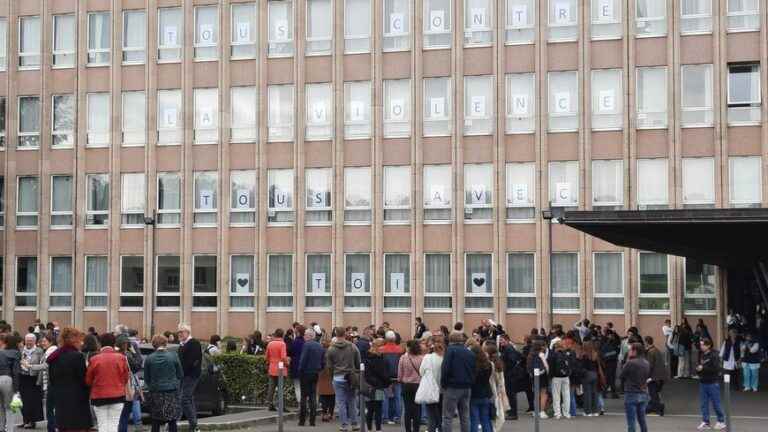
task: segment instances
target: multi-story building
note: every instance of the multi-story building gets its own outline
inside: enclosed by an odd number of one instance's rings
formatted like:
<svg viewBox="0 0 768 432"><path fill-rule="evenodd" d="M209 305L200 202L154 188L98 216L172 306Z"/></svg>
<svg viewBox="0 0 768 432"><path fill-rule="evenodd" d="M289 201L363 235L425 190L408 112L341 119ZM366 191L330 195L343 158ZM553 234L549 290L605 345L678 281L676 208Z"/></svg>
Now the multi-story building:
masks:
<svg viewBox="0 0 768 432"><path fill-rule="evenodd" d="M616 247L542 218L542 211L554 207L596 210L763 206L768 134L765 85L768 56L766 0L82 0L1 0L0 5L0 83L3 241L2 309L4 318L21 326L36 318L103 328L122 322L148 331L170 329L180 320L190 321L200 337L214 332L241 335L298 321L356 325L388 321L403 330L419 315L431 326L493 317L517 336L553 321L568 324L585 317L657 335L663 319L702 318L714 328L724 309L724 277L714 267L659 254Z"/></svg>

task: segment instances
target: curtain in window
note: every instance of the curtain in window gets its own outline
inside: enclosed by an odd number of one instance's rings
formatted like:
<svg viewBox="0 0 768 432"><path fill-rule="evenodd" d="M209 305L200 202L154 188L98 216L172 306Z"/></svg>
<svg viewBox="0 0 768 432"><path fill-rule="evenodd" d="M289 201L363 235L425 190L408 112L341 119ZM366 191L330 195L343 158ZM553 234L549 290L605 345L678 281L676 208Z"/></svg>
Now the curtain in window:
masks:
<svg viewBox="0 0 768 432"><path fill-rule="evenodd" d="M87 95L88 113L88 129L89 133L104 133L109 132L110 114L110 98L108 93L92 93Z"/></svg>
<svg viewBox="0 0 768 432"><path fill-rule="evenodd" d="M197 210L210 210L218 208L217 185L217 173L213 172L214 173L198 173L195 177L195 201L194 208ZM210 204L202 202L202 195L205 194L210 196Z"/></svg>
<svg viewBox="0 0 768 432"><path fill-rule="evenodd" d="M508 292L516 294L534 294L534 255L527 253L516 253L508 255Z"/></svg>
<svg viewBox="0 0 768 432"><path fill-rule="evenodd" d="M40 133L40 112L39 97L22 97L19 102L20 106L19 107L20 111L19 116L19 132L24 133Z"/></svg>
<svg viewBox="0 0 768 432"><path fill-rule="evenodd" d="M487 164L480 164L476 165L468 164L464 166L465 199L465 203L469 205L485 204L487 205L492 204L493 189L492 188L492 166Z"/></svg>
<svg viewBox="0 0 768 432"><path fill-rule="evenodd" d="M241 255L239 256L232 256L231 262L230 289L230 294L241 294L239 295L230 295L230 308L252 308L254 305L254 293L257 282L254 277L254 257L249 255Z"/></svg>
<svg viewBox="0 0 768 432"><path fill-rule="evenodd" d="M56 95L53 99L53 132L64 132L68 131L70 132L74 130L74 96L70 95Z"/></svg>
<svg viewBox="0 0 768 432"><path fill-rule="evenodd" d="M683 108L703 108L712 106L712 65L685 65L682 70L683 75L682 79L683 89Z"/></svg>
<svg viewBox="0 0 768 432"><path fill-rule="evenodd" d="M451 167L447 165L428 165L424 167L424 208L441 208L450 207L452 200L452 184Z"/></svg>
<svg viewBox="0 0 768 432"><path fill-rule="evenodd" d="M232 4L232 42L241 43L251 43L255 41L256 35L256 30L255 9L254 4L249 4Z"/></svg>
<svg viewBox="0 0 768 432"><path fill-rule="evenodd" d="M72 282L72 261L71 257L53 257L51 261L51 287L50 306L55 307L66 307L71 306Z"/></svg>
<svg viewBox="0 0 768 432"><path fill-rule="evenodd" d="M370 7L371 0L346 0L345 27L345 37L357 37L361 36L366 37L370 36Z"/></svg>
<svg viewBox="0 0 768 432"><path fill-rule="evenodd" d="M75 50L75 35L74 31L75 27L75 15L57 15L54 19L54 33L55 37L53 49L55 51L70 52Z"/></svg>
<svg viewBox="0 0 768 432"><path fill-rule="evenodd" d="M344 186L345 192L345 207L371 207L371 191L370 168L365 166L364 168L345 168L345 182Z"/></svg>
<svg viewBox="0 0 768 432"><path fill-rule="evenodd" d="M655 113L666 112L667 108L666 85L666 68L638 68L637 83L638 92L637 99L637 110L641 113Z"/></svg>
<svg viewBox="0 0 768 432"><path fill-rule="evenodd" d="M38 178L34 177L23 177L19 179L18 212L27 212L31 213L38 212L38 205L39 201L38 197L39 189Z"/></svg>
<svg viewBox="0 0 768 432"><path fill-rule="evenodd" d="M86 270L85 307L101 307L106 306L107 302L108 270L108 264L107 257L103 256L90 256L86 258ZM91 294L104 294L104 296L94 296Z"/></svg>
<svg viewBox="0 0 768 432"><path fill-rule="evenodd" d="M639 256L640 288L640 294L662 294L666 295L668 292L668 268L667 255L656 253L641 253Z"/></svg>
<svg viewBox="0 0 768 432"><path fill-rule="evenodd" d="M20 40L21 52L27 54L32 54L39 53L41 48L40 19L38 16L32 17L21 17Z"/></svg>
<svg viewBox="0 0 768 432"><path fill-rule="evenodd" d="M535 185L535 163L509 163L506 170L507 196L507 206L519 207L534 206L536 192Z"/></svg>
<svg viewBox="0 0 768 432"><path fill-rule="evenodd" d="M307 27L306 32L308 41L330 39L332 35L332 28L333 20L331 14L331 4L330 0L310 0L307 2L308 12ZM358 20L365 21L361 17L357 17Z"/></svg>
<svg viewBox="0 0 768 432"><path fill-rule="evenodd" d="M92 175L88 177L89 188L88 186L88 200L89 206L88 210L93 211L105 211L109 209L109 190L108 175Z"/></svg>
<svg viewBox="0 0 768 432"><path fill-rule="evenodd" d="M426 256L425 263L425 293L445 293L450 294L450 279L451 275L450 270L451 266L450 255L444 254L432 254Z"/></svg>
<svg viewBox="0 0 768 432"><path fill-rule="evenodd" d="M683 178L683 200L684 204L709 204L714 203L715 198L714 185L714 163L712 158L685 158L683 161L683 168L682 172Z"/></svg>
<svg viewBox="0 0 768 432"><path fill-rule="evenodd" d="M145 131L146 113L146 99L144 91L140 92L123 92L123 131Z"/></svg>
<svg viewBox="0 0 768 432"><path fill-rule="evenodd" d="M371 293L370 266L370 256L366 254L352 254L346 256L345 281L345 294L344 303L345 307L354 308L368 308L371 304L371 296L366 294ZM359 275L362 275L362 289L358 291L357 287L353 286L353 275L356 281Z"/></svg>
<svg viewBox="0 0 768 432"><path fill-rule="evenodd" d="M132 11L124 13L124 47L131 48L144 48L146 44L145 36L146 26L146 14L142 11Z"/></svg>
<svg viewBox="0 0 768 432"><path fill-rule="evenodd" d="M566 162L550 162L549 167L549 179L550 201L562 205L578 205L579 197L579 166L578 162L572 161ZM569 188L566 198L564 190L558 191L559 185L567 184Z"/></svg>
<svg viewBox="0 0 768 432"><path fill-rule="evenodd" d="M255 209L256 205L255 186L255 171L231 171L231 199L230 204L232 209L243 209L243 203L239 202L238 199L242 191L246 191L248 195L248 199L247 208L251 209Z"/></svg>
<svg viewBox="0 0 768 432"><path fill-rule="evenodd" d="M293 209L293 201L292 197L293 191L293 169L273 169L268 171L269 193L269 209ZM279 194L285 197L285 203L279 202L277 200Z"/></svg>
<svg viewBox="0 0 768 432"><path fill-rule="evenodd" d="M181 181L179 176L174 174L164 174L159 176L158 183L158 206L160 210L167 210L180 209L180 185Z"/></svg>
<svg viewBox="0 0 768 432"><path fill-rule="evenodd" d="M666 159L639 159L637 162L638 173L637 196L638 204L644 205L651 204L666 204L668 195L667 184L667 168Z"/></svg>
<svg viewBox="0 0 768 432"><path fill-rule="evenodd" d="M278 1L270 0L268 4L269 6L269 28L268 35L269 41L285 41L292 40L293 36L292 1ZM281 32L277 32L279 28ZM280 33L284 31L286 33Z"/></svg>
<svg viewBox="0 0 768 432"><path fill-rule="evenodd" d="M269 282L268 293L292 293L292 256L288 255L273 255L269 257Z"/></svg>
<svg viewBox="0 0 768 432"><path fill-rule="evenodd" d="M21 293L36 294L37 284L37 257L19 257L17 263L17 292Z"/></svg>
<svg viewBox="0 0 768 432"><path fill-rule="evenodd" d="M622 186L623 165L622 161L603 160L591 162L593 170L592 175L592 183L593 202L595 205L606 204L616 204L620 205L623 201L622 196L623 191Z"/></svg>
<svg viewBox="0 0 768 432"><path fill-rule="evenodd" d="M620 294L623 292L622 273L622 255L619 253L599 253L595 255L595 294Z"/></svg>
<svg viewBox="0 0 768 432"><path fill-rule="evenodd" d="M306 189L307 187L306 206L308 209L323 208L329 208L331 205L331 169L320 168L318 169L308 169L305 171L306 175Z"/></svg>
<svg viewBox="0 0 768 432"><path fill-rule="evenodd" d="M255 127L256 123L256 87L233 87L231 90L231 124L233 129Z"/></svg>
<svg viewBox="0 0 768 432"><path fill-rule="evenodd" d="M143 173L141 174L123 174L122 195L122 210L125 212L143 212L145 207L145 178Z"/></svg>
<svg viewBox="0 0 768 432"><path fill-rule="evenodd" d="M492 273L491 256L486 254L468 254L466 257L466 290L467 294L493 294L493 282Z"/></svg>
<svg viewBox="0 0 768 432"><path fill-rule="evenodd" d="M761 158L759 157L734 157L730 159L730 202L736 204L757 203L761 203Z"/></svg>
<svg viewBox="0 0 768 432"><path fill-rule="evenodd" d="M385 192L384 207L408 207L410 204L410 166L399 166L397 167L385 167L385 184L384 188Z"/></svg>
<svg viewBox="0 0 768 432"><path fill-rule="evenodd" d="M110 46L110 13L91 13L89 16L89 49L108 49Z"/></svg>
<svg viewBox="0 0 768 432"><path fill-rule="evenodd" d="M61 212L72 211L72 176L54 176L52 179L52 193L51 210L55 212Z"/></svg>
<svg viewBox="0 0 768 432"><path fill-rule="evenodd" d="M324 294L331 294L330 263L330 255L308 255L306 264L307 280L306 288L308 294L318 294L314 292L313 275L316 274L325 274Z"/></svg>
<svg viewBox="0 0 768 432"><path fill-rule="evenodd" d="M196 27L197 25L195 43L203 46L207 45L216 44L218 41L218 18L217 7L196 7Z"/></svg>
<svg viewBox="0 0 768 432"><path fill-rule="evenodd" d="M410 257L406 254L390 254L385 257L385 293L389 294L393 293L392 288L392 274L398 274L402 273L404 275L403 284L401 286L402 294L409 295L410 291Z"/></svg>
<svg viewBox="0 0 768 432"><path fill-rule="evenodd" d="M556 253L551 255L551 270L552 292L558 294L577 294L579 285L578 278L578 263L577 254L573 253Z"/></svg>

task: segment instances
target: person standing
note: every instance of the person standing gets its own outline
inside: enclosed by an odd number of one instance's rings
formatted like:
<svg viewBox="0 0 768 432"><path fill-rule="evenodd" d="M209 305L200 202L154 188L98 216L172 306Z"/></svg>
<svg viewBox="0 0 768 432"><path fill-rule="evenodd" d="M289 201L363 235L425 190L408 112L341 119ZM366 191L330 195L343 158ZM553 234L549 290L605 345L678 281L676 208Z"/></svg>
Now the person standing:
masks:
<svg viewBox="0 0 768 432"><path fill-rule="evenodd" d="M55 432L56 427L54 405L52 396L48 390L49 384L48 364L47 360L50 356L57 348L55 338L51 331L46 331L40 339L40 346L44 351L42 360L39 364L33 365L27 365L30 369L38 372L38 384L41 388L43 392L43 396L45 411L45 416L47 423L47 432Z"/></svg>
<svg viewBox="0 0 768 432"><path fill-rule="evenodd" d="M0 336L0 430L5 431L9 421L10 409L10 405L14 393L18 391L20 360L19 351L6 349L6 338L10 336L4 334Z"/></svg>
<svg viewBox="0 0 768 432"><path fill-rule="evenodd" d="M743 388L745 392L750 391L757 392L758 390L759 373L761 361L760 346L753 333L750 332L746 334L745 340L741 343L741 354L743 378Z"/></svg>
<svg viewBox="0 0 768 432"><path fill-rule="evenodd" d="M189 423L189 430L192 432L197 432L197 411L194 398L195 390L201 375L202 357L202 348L200 342L191 336L191 327L187 324L182 323L178 327L180 343L178 353L184 374L181 386L181 405L182 411Z"/></svg>
<svg viewBox="0 0 768 432"><path fill-rule="evenodd" d="M546 412L548 397L547 392L549 385L550 367L547 360L547 356L545 351L546 343L544 340L537 339L532 344L527 357L526 364L527 372L535 384L535 371L539 369L539 387L533 389L534 397L538 397L540 402L540 410L539 417L543 419L549 418Z"/></svg>
<svg viewBox="0 0 768 432"><path fill-rule="evenodd" d="M332 383L332 375L330 371L326 366L320 372L318 378L317 392L319 396L321 412L321 422L328 422L332 420L335 407L335 394ZM321 343L321 345L326 353L330 346L330 341L328 338L324 338Z"/></svg>
<svg viewBox="0 0 768 432"><path fill-rule="evenodd" d="M375 423L375 432L381 432L382 428L382 409L384 397L384 389L390 385L391 380L386 362L380 352L380 348L384 345L384 339L375 339L371 345L365 360L364 359L365 369L364 378L367 384L370 388L370 394L366 395L366 411L365 420L369 431L373 432Z"/></svg>
<svg viewBox="0 0 768 432"><path fill-rule="evenodd" d="M181 414L181 409L179 389L184 376L184 371L177 355L167 350L167 338L162 335L157 335L152 338L152 344L156 351L147 357L144 366L144 380L150 395L149 402L149 409L152 426L151 432L159 432L162 425L168 424L168 432L177 432L177 421Z"/></svg>
<svg viewBox="0 0 768 432"><path fill-rule="evenodd" d="M462 432L470 432L470 420L469 416L471 389L475 382L476 366L476 355L464 346L465 336L459 331L453 331L449 337L449 345L443 358L440 377L443 394L442 426L441 432L451 432L454 414L458 411L458 415Z"/></svg>
<svg viewBox="0 0 768 432"><path fill-rule="evenodd" d="M405 432L418 432L420 425L420 406L415 402L415 398L421 378L420 371L420 366L424 356L421 350L421 346L419 340L410 340L407 344L407 353L400 357L398 367L397 380L402 386L402 392L404 403L404 420Z"/></svg>
<svg viewBox="0 0 768 432"><path fill-rule="evenodd" d="M484 432L493 432L493 428L491 422L491 409L493 394L491 382L493 375L493 366L484 350L482 350L480 344L472 344L470 350L475 358L475 372L470 394L470 431L475 432L480 429Z"/></svg>
<svg viewBox="0 0 768 432"><path fill-rule="evenodd" d="M598 388L598 356L594 346L594 342L590 341L583 344L583 350L581 360L581 366L584 371L582 382L582 386L584 394L584 405L583 407L585 416L598 416L598 410L597 392Z"/></svg>
<svg viewBox="0 0 768 432"><path fill-rule="evenodd" d="M414 339L418 340L422 338L423 334L427 331L427 327L424 323L421 317L417 317L415 320L416 326L415 325Z"/></svg>
<svg viewBox="0 0 768 432"><path fill-rule="evenodd" d="M275 403L276 391L280 373L285 373L286 370L280 371L280 362L285 367L288 360L287 346L283 339L284 333L282 329L278 327L274 332L270 341L266 346L265 357L268 367L268 374L269 378L267 398L270 411L276 411ZM283 411L286 412L285 407L283 407Z"/></svg>
<svg viewBox="0 0 768 432"><path fill-rule="evenodd" d="M665 363L664 354L654 345L654 341L652 337L646 335L645 339L646 353L646 360L648 361L650 369L650 378L647 385L650 401L648 402L647 413L655 413L661 416L664 416L665 406L661 399L661 394L664 384L669 378L669 374Z"/></svg>
<svg viewBox="0 0 768 432"><path fill-rule="evenodd" d="M302 347L300 357L297 362L297 371L300 380L301 392L299 418L299 426L304 426L308 413L309 415L309 426L315 426L315 422L317 409L316 404L316 397L319 372L325 368L325 351L321 345L315 340L315 331L311 328L304 331L303 335L305 342Z"/></svg>
<svg viewBox="0 0 768 432"><path fill-rule="evenodd" d="M38 383L39 370L31 368L30 366L40 364L43 359L43 350L37 346L37 338L35 334L29 332L24 339L24 345L21 352L21 366L19 378L19 391L22 402L23 429L34 429L36 422L42 421L44 417L42 404L43 396L42 388Z"/></svg>
<svg viewBox="0 0 768 432"><path fill-rule="evenodd" d="M570 407L571 403L570 398L571 393L570 384L571 369L570 358L564 349L562 342L556 342L549 360L551 375L551 388L553 400L553 407L555 419L559 419L564 416L566 419L571 418L570 411Z"/></svg>
<svg viewBox="0 0 768 432"><path fill-rule="evenodd" d="M326 352L326 364L332 375L332 381L341 424L340 428L342 432L350 430L355 431L359 429L359 421L357 405L357 393L359 368L361 361L360 354L356 346L346 339L346 330L341 327L336 327L333 332L334 336L334 341L331 346Z"/></svg>
<svg viewBox="0 0 768 432"><path fill-rule="evenodd" d="M442 335L430 337L430 346L431 352L424 357L420 366L420 373L421 377L420 386L428 386L430 390L420 390L430 394L432 399L426 402L428 422L428 432L436 432L440 429L440 425L442 417L442 395L440 391L441 368L445 351L445 346L444 339Z"/></svg>
<svg viewBox="0 0 768 432"><path fill-rule="evenodd" d="M646 416L646 408L649 400L647 392L647 383L651 375L651 368L649 363L644 357L645 350L641 343L632 343L627 354L627 360L624 364L621 371L620 378L624 386L625 408L625 412L628 428L628 432L635 432L635 421L639 424L641 432L647 432Z"/></svg>
<svg viewBox="0 0 768 432"><path fill-rule="evenodd" d="M524 358L515 348L510 342L507 335L503 335L500 339L500 356L504 366L505 391L510 405L510 408L504 417L509 420L518 420L517 393L526 391L528 381L528 377L525 368Z"/></svg>
<svg viewBox="0 0 768 432"><path fill-rule="evenodd" d="M677 339L675 331L671 324L671 320L666 319L662 328L662 334L664 338L664 349L666 353L666 362L669 368L670 373L676 375L677 367L677 358L675 355L675 347L677 343Z"/></svg>
<svg viewBox="0 0 768 432"><path fill-rule="evenodd" d="M685 317L682 323L677 330L677 348L678 365L677 378L691 378L691 355L693 332Z"/></svg>
<svg viewBox="0 0 768 432"><path fill-rule="evenodd" d="M294 325L295 339L288 345L286 345L288 357L290 358L290 363L288 366L288 374L293 384L296 401L302 401L301 392L301 374L299 368L299 362L305 342L304 334L306 330L305 327L300 324Z"/></svg>
<svg viewBox="0 0 768 432"><path fill-rule="evenodd" d="M85 383L86 369L86 362L85 357L80 351L83 341L84 334L75 328L66 327L61 330L60 336L61 346L47 358L49 369L49 391L53 396L57 430L64 432L69 431L87 431L93 426L89 401L89 390Z"/></svg>
<svg viewBox="0 0 768 432"><path fill-rule="evenodd" d="M698 430L706 430L711 429L710 422L709 406L711 402L716 414L718 420L713 429L720 430L726 428L724 415L721 408L720 397L720 359L717 353L713 349L713 345L711 339L703 339L700 343L702 354L700 362L696 368L699 375L699 388L700 406L702 418L702 423L698 426Z"/></svg>
<svg viewBox="0 0 768 432"><path fill-rule="evenodd" d="M728 335L724 342L722 343L720 351L720 357L722 361L722 367L725 373L731 376L734 389L738 389L740 379L738 369L741 359L741 339L736 329L732 329L728 331Z"/></svg>
<svg viewBox="0 0 768 432"><path fill-rule="evenodd" d="M392 330L384 330L385 344L379 349L387 363L390 376L392 382L389 388L385 391L386 395L383 404L383 416L388 424L399 424L402 413L402 388L401 384L397 382L398 367L400 359L404 352L398 341L398 336L396 332Z"/></svg>
<svg viewBox="0 0 768 432"><path fill-rule="evenodd" d="M105 333L100 336L101 347L99 354L92 357L86 370L85 383L90 389L90 399L96 414L99 432L113 432L117 431L120 417L126 397L126 385L131 371L123 354L114 350L115 340L114 334Z"/></svg>

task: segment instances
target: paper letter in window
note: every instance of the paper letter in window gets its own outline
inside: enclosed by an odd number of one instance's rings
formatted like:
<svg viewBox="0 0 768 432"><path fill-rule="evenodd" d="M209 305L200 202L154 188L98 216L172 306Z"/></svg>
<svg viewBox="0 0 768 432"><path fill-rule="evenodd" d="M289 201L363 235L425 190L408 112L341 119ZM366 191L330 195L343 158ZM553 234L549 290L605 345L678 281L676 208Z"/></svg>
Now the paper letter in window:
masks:
<svg viewBox="0 0 768 432"><path fill-rule="evenodd" d="M236 40L238 42L250 42L250 22L240 22L237 27Z"/></svg>
<svg viewBox="0 0 768 432"><path fill-rule="evenodd" d="M236 193L236 200L238 209L247 209L251 208L250 203L250 194L249 190L245 189L239 189Z"/></svg>
<svg viewBox="0 0 768 432"><path fill-rule="evenodd" d="M570 183L556 183L556 192L555 201L559 203L566 203L570 201L571 187Z"/></svg>
<svg viewBox="0 0 768 432"><path fill-rule="evenodd" d="M472 8L471 13L471 29L482 29L487 27L485 20L485 15L486 11L485 8Z"/></svg>
<svg viewBox="0 0 768 432"><path fill-rule="evenodd" d="M169 26L165 29L164 40L164 46L178 46L177 37L177 28L174 26Z"/></svg>
<svg viewBox="0 0 768 432"><path fill-rule="evenodd" d="M315 124L322 124L327 122L327 108L325 103L317 103L312 106L311 111L311 122Z"/></svg>
<svg viewBox="0 0 768 432"><path fill-rule="evenodd" d="M213 32L214 34L213 26L209 24L203 24L205 25L200 25L200 36L201 42L206 43L212 43L213 41Z"/></svg>
<svg viewBox="0 0 768 432"><path fill-rule="evenodd" d="M284 209L288 208L288 193L275 186L274 189L274 208Z"/></svg>
<svg viewBox="0 0 768 432"><path fill-rule="evenodd" d="M521 205L528 204L528 188L527 184L514 184L512 187L512 193L511 205Z"/></svg>
<svg viewBox="0 0 768 432"><path fill-rule="evenodd" d="M487 282L486 277L486 273L472 273L471 287L472 287L471 293L475 294L479 294L486 293L486 284Z"/></svg>
<svg viewBox="0 0 768 432"><path fill-rule="evenodd" d="M351 291L354 293L364 293L366 286L366 277L365 273L351 273L351 278L350 282L351 286Z"/></svg>
<svg viewBox="0 0 768 432"><path fill-rule="evenodd" d="M471 108L472 106L471 115L473 117L486 117L486 111L485 96L472 96L471 101Z"/></svg>
<svg viewBox="0 0 768 432"><path fill-rule="evenodd" d="M234 276L236 277L235 282L235 292L240 294L249 293L250 279L250 273L238 273Z"/></svg>
<svg viewBox="0 0 768 432"><path fill-rule="evenodd" d="M199 201L199 208L204 210L208 210L213 209L214 194L212 190L200 190Z"/></svg>
<svg viewBox="0 0 768 432"><path fill-rule="evenodd" d="M481 184L477 185L473 185L470 192L471 198L471 204L486 204L486 190L485 185Z"/></svg>
<svg viewBox="0 0 768 432"><path fill-rule="evenodd" d="M326 277L326 273L312 273L312 293L317 294L321 294L325 293Z"/></svg>
<svg viewBox="0 0 768 432"><path fill-rule="evenodd" d="M400 13L394 13L390 15L390 28L392 34L402 34L405 32L404 25L404 15Z"/></svg>
<svg viewBox="0 0 768 432"><path fill-rule="evenodd" d="M444 10L431 10L430 13L430 28L429 26L431 32L439 32L444 30Z"/></svg>
<svg viewBox="0 0 768 432"><path fill-rule="evenodd" d="M208 108L205 108L201 114L200 121L201 126L205 127L209 127L213 126L214 122L213 121L213 111Z"/></svg>
<svg viewBox="0 0 768 432"><path fill-rule="evenodd" d="M274 27L274 33L277 41L284 41L288 40L288 24L287 20L276 20Z"/></svg>
<svg viewBox="0 0 768 432"><path fill-rule="evenodd" d="M352 101L350 104L350 120L355 121L364 121L364 103L357 101Z"/></svg>
<svg viewBox="0 0 768 432"><path fill-rule="evenodd" d="M614 91L610 90L603 90L599 92L599 103L598 107L600 112L610 112L614 111L615 107L615 96Z"/></svg>
<svg viewBox="0 0 768 432"><path fill-rule="evenodd" d="M404 294L404 281L405 283L404 273L391 273L390 287L391 293L396 294Z"/></svg>
<svg viewBox="0 0 768 432"><path fill-rule="evenodd" d="M555 107L554 111L557 113L566 113L570 112L571 108L570 97L570 93L566 92L559 92L555 94Z"/></svg>
<svg viewBox="0 0 768 432"><path fill-rule="evenodd" d="M559 2L555 4L555 22L558 24L570 24L571 20L570 15L570 5L565 2Z"/></svg>
<svg viewBox="0 0 768 432"><path fill-rule="evenodd" d="M433 185L430 192L431 202L432 206L442 206L446 204L444 200L444 187L441 185Z"/></svg>
<svg viewBox="0 0 768 432"><path fill-rule="evenodd" d="M528 96L524 94L512 95L512 112L514 115L522 117L527 115L529 110L528 109Z"/></svg>
<svg viewBox="0 0 768 432"><path fill-rule="evenodd" d="M613 0L600 0L599 5L599 21L612 21L614 16L614 7Z"/></svg>
<svg viewBox="0 0 768 432"><path fill-rule="evenodd" d="M393 99L390 103L390 115L391 119L399 121L404 119L404 100L400 99Z"/></svg>
<svg viewBox="0 0 768 432"><path fill-rule="evenodd" d="M445 106L445 98L430 98L431 114L432 119L441 119L446 117Z"/></svg>
<svg viewBox="0 0 768 432"><path fill-rule="evenodd" d="M177 114L177 110L174 108L168 108L163 110L163 114L164 124L166 128L172 128L176 127Z"/></svg>
<svg viewBox="0 0 768 432"><path fill-rule="evenodd" d="M527 5L523 4L519 4L512 7L511 27L516 28L523 27L527 25Z"/></svg>

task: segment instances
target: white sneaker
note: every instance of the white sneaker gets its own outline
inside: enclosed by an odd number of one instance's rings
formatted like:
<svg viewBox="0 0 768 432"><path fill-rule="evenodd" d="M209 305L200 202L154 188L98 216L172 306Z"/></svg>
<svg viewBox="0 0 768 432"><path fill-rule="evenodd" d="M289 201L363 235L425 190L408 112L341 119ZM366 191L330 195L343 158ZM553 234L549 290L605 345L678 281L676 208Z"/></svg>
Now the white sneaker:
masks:
<svg viewBox="0 0 768 432"><path fill-rule="evenodd" d="M558 420L562 418L562 415L558 414L557 413L554 417L555 419L559 419Z"/></svg>
<svg viewBox="0 0 768 432"><path fill-rule="evenodd" d="M708 424L710 423L702 422L697 428L697 430L710 430L711 428L712 427Z"/></svg>
<svg viewBox="0 0 768 432"><path fill-rule="evenodd" d="M564 415L565 419L570 419L573 417L569 414L566 414Z"/></svg>
<svg viewBox="0 0 768 432"><path fill-rule="evenodd" d="M549 417L546 412L542 411L540 413L540 418L543 419L548 419Z"/></svg>
<svg viewBox="0 0 768 432"><path fill-rule="evenodd" d="M714 427L715 430L722 430L726 428L726 424L721 422L717 422Z"/></svg>

